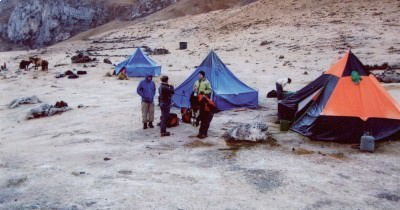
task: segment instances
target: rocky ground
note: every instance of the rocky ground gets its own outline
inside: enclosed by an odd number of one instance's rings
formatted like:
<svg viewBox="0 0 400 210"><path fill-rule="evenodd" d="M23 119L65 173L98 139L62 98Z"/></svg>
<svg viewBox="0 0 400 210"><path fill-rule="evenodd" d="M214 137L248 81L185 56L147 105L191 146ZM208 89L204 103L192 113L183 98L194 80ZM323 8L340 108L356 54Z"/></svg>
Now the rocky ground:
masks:
<svg viewBox="0 0 400 210"><path fill-rule="evenodd" d="M396 21L400 14L400 1L315 1L307 0L293 1L263 0L244 6L197 15L190 15L167 20L163 17L180 16L182 8L176 5L134 22L113 23L80 35L69 41L44 49L0 53L0 63L6 62L11 72L3 73L0 85L0 209L398 209L400 202L400 142L395 139L377 144L376 153L363 153L347 145L311 141L292 132L280 132L276 121L277 101L265 98L266 92L274 88L274 80L286 76L294 78L289 90L297 90L314 79L333 64L350 48L364 64L381 64L398 65L400 42L398 35L400 27ZM103 63L103 58L108 58L114 63L120 62L138 46L145 46L152 48L166 48L171 54L151 56L163 66L163 74L169 75L173 84L178 85L199 65L210 49L214 49L228 67L244 82L259 90L260 107L256 110L240 109L217 113L213 120L209 138L202 140L193 137L197 130L187 123L171 129L173 136L160 139L158 129L142 130L139 111L140 99L135 93L139 78L122 81L104 75L112 72L112 65ZM239 122L263 122L268 124L271 138L264 144L233 144L220 137ZM73 110L56 116L25 121L26 114L34 105L24 105L12 110L6 106L15 98L34 95L50 105L64 99ZM50 61L49 72L33 71L16 73L19 61L33 55L38 55ZM71 58L77 50L89 50L97 60L87 64L71 64ZM77 79L55 78L55 74L75 69L88 72ZM382 84L396 100L400 99L399 83ZM188 41L189 50L178 50L179 41ZM161 115L158 109L155 116Z"/></svg>

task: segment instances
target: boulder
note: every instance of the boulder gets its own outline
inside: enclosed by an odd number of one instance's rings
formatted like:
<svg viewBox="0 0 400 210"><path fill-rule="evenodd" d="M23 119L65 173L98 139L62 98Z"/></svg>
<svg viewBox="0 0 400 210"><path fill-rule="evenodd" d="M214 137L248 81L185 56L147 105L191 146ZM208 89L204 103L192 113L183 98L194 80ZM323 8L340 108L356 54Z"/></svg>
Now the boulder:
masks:
<svg viewBox="0 0 400 210"><path fill-rule="evenodd" d="M266 141L268 138L268 127L265 123L259 122L254 122L256 123L246 124L240 124L234 127L229 130L224 134L224 138L228 140L247 141L257 142L262 141Z"/></svg>
<svg viewBox="0 0 400 210"><path fill-rule="evenodd" d="M112 62L108 59L107 58L102 61L107 64L112 64Z"/></svg>

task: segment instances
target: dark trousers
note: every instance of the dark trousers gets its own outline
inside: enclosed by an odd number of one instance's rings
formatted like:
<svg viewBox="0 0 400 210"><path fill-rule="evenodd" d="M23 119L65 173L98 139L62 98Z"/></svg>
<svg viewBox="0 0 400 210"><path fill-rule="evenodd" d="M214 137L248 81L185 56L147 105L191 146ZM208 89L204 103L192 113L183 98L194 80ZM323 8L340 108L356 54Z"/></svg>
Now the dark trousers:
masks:
<svg viewBox="0 0 400 210"><path fill-rule="evenodd" d="M168 118L170 113L170 109L171 109L170 105L161 104L160 106L161 112L161 124L160 122L161 133L166 133L167 123Z"/></svg>
<svg viewBox="0 0 400 210"><path fill-rule="evenodd" d="M283 98L283 88L281 84L277 83L276 84L277 99L279 100L282 100Z"/></svg>
<svg viewBox="0 0 400 210"><path fill-rule="evenodd" d="M214 114L209 112L205 112L200 114L199 118L201 122L199 131L199 135L208 135L208 130L210 126L211 120L212 122L213 116Z"/></svg>

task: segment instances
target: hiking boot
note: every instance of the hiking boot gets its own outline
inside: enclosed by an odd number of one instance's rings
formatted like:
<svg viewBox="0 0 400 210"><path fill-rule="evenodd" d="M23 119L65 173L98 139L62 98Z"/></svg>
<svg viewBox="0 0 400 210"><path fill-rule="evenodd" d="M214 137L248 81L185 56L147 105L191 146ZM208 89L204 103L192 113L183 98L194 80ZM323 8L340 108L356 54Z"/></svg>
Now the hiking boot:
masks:
<svg viewBox="0 0 400 210"><path fill-rule="evenodd" d="M161 133L161 137L170 136L170 132L164 132L166 133Z"/></svg>
<svg viewBox="0 0 400 210"><path fill-rule="evenodd" d="M147 129L148 127L147 128L147 123L143 123L143 129Z"/></svg>
<svg viewBox="0 0 400 210"><path fill-rule="evenodd" d="M153 123L151 122L149 122L148 125L150 128L154 128Z"/></svg>
<svg viewBox="0 0 400 210"><path fill-rule="evenodd" d="M203 134L199 134L197 137L201 139L207 138L207 135Z"/></svg>

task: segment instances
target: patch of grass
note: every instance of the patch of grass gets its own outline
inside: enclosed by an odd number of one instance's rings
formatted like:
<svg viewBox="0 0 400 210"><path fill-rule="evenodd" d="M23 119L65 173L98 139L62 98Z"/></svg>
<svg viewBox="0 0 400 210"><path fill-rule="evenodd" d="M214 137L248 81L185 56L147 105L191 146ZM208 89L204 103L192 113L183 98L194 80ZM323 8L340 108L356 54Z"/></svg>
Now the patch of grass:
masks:
<svg viewBox="0 0 400 210"><path fill-rule="evenodd" d="M329 156L337 159L345 159L346 157L344 153L340 152L336 153L329 154Z"/></svg>
<svg viewBox="0 0 400 210"><path fill-rule="evenodd" d="M298 149L292 148L292 152L297 155L308 155L316 153L313 151L308 150L303 148L296 148Z"/></svg>
<svg viewBox="0 0 400 210"><path fill-rule="evenodd" d="M185 144L184 146L187 147L191 148L206 147L210 147L214 146L214 144L206 142L200 141L201 140L196 140Z"/></svg>

